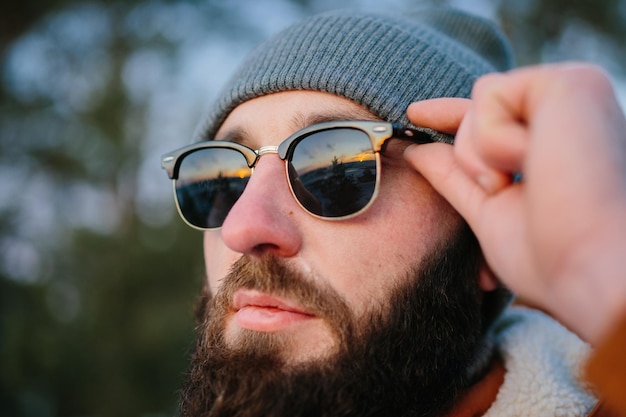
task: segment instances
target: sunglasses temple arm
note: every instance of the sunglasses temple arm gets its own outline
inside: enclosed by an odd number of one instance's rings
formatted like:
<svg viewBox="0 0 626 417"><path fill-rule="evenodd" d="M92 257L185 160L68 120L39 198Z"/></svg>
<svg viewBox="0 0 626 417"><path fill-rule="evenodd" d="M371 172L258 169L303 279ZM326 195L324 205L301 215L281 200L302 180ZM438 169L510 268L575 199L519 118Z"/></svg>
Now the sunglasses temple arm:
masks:
<svg viewBox="0 0 626 417"><path fill-rule="evenodd" d="M441 132L428 128L419 128L420 130L407 128L398 124L393 124L393 137L410 141L417 144L425 144L439 142L445 143L453 145L455 136ZM524 176L522 172L515 172L511 174L511 181L514 183L520 183L524 181Z"/></svg>
<svg viewBox="0 0 626 417"><path fill-rule="evenodd" d="M437 142L441 142L451 144L454 142L454 135L448 134L427 128L419 128L419 130L408 128L394 123L393 128L393 137L410 141L417 144L425 144Z"/></svg>

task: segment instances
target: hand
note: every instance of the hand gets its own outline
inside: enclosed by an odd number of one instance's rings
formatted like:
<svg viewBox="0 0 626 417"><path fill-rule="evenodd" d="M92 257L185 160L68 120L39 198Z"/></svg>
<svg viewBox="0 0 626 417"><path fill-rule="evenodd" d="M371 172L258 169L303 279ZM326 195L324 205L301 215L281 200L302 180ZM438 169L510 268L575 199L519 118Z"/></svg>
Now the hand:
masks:
<svg viewBox="0 0 626 417"><path fill-rule="evenodd" d="M406 112L412 123L457 134L454 147L441 144L410 146L405 153L406 158L450 203L465 219L478 237L489 267L515 293L549 311L589 341L596 341L620 315L626 314L626 274L623 264L626 259L626 121L606 76L600 69L591 66L566 64L524 68L504 74L491 74L479 79L474 88L471 100L448 98L413 103ZM523 182L512 183L512 173L523 172Z"/></svg>

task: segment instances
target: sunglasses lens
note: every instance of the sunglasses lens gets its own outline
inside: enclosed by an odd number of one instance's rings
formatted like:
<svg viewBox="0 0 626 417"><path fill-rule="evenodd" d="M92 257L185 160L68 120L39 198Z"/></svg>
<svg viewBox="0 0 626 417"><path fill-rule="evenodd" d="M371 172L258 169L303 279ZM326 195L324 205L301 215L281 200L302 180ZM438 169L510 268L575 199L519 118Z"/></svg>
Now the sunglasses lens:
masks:
<svg viewBox="0 0 626 417"><path fill-rule="evenodd" d="M220 227L228 213L243 192L251 173L244 156L236 150L223 148L206 148L197 150L185 156L180 163L178 179L176 181L176 193L178 205L181 213L187 222L194 226L202 228L215 228Z"/></svg>
<svg viewBox="0 0 626 417"><path fill-rule="evenodd" d="M290 183L294 193L303 207L314 214L330 218L351 215L364 208L373 197L376 187L376 158L368 135L363 131L352 128L336 128L313 133L298 141L293 151L289 172Z"/></svg>

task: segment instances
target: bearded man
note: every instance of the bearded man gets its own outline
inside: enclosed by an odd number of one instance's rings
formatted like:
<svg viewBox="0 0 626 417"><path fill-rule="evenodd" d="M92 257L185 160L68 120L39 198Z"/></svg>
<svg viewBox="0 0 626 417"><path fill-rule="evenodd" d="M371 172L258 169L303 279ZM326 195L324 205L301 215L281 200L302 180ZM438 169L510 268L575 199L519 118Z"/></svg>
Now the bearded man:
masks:
<svg viewBox="0 0 626 417"><path fill-rule="evenodd" d="M494 278L469 227L456 210L406 160L404 154L432 142L454 143L454 136L411 124L405 111L411 102L442 97L469 98L474 82L484 74L508 70L513 65L510 47L498 28L486 20L450 9L423 10L409 17L339 11L313 16L283 31L256 48L234 76L207 119L196 143L163 156L163 166L174 181L177 206L186 223L203 231L207 281L198 311L198 341L181 398L181 416L522 416L537 415L586 416L597 402L579 379L579 367L589 347L556 322L536 310L509 306L510 293Z"/></svg>

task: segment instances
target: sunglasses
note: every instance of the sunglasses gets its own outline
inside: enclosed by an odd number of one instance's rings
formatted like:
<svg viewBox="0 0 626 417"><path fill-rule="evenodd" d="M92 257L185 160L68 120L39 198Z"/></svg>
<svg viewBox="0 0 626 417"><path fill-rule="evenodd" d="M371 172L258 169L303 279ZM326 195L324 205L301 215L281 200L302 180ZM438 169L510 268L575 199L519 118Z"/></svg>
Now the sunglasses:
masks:
<svg viewBox="0 0 626 417"><path fill-rule="evenodd" d="M179 213L186 223L195 228L205 230L220 228L229 212L243 192L260 157L266 154L277 154L285 163L285 172L292 195L301 207L315 217L331 220L346 219L360 214L370 206L378 194L381 172L380 154L384 149L387 140L394 138L421 144L436 142L452 143L452 136L437 132L411 129L387 122L371 121L334 121L312 125L294 133L277 146L266 146L256 150L235 142L214 140L193 144L166 154L162 158L162 166L173 181L175 198Z"/></svg>

